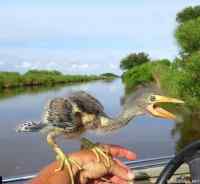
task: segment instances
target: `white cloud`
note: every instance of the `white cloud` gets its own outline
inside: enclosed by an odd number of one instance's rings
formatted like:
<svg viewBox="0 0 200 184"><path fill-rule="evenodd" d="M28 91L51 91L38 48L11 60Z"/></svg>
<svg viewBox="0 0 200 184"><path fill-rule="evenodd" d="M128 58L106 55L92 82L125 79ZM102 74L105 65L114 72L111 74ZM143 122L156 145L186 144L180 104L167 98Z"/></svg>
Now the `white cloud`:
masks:
<svg viewBox="0 0 200 184"><path fill-rule="evenodd" d="M27 49L25 53L23 49L0 49L0 61L2 59L4 60L4 64L0 66L0 70L7 70L16 71L24 72L31 69L43 69L58 70L64 73L72 73L93 74L97 74L107 72L111 72L120 73L119 64L119 60L116 58L120 58L122 53L118 51L111 50L91 50L91 55L85 55L85 50L74 51L68 54L64 51L60 51L57 53L52 52L52 50L44 49L38 50ZM99 53L105 53L100 58ZM46 53L45 57L39 53ZM106 58L111 53L110 57ZM71 58L76 58L72 61ZM21 57L17 56L21 54ZM3 55L4 53L4 57L1 57Z"/></svg>
<svg viewBox="0 0 200 184"><path fill-rule="evenodd" d="M0 66L0 70L9 70L5 68L9 68L11 70L15 70L24 72L26 70L35 68L42 69L54 69L59 70L65 73L96 73L111 72L115 72L119 73L120 71L118 67L119 63L119 59L124 52L124 51L109 49L93 49L89 50L87 49L73 50L69 53L65 50L37 49L28 48L26 49L21 48L16 49L12 49L5 48L7 49L0 49L0 60L4 60L4 65ZM113 66L116 65L116 67Z"/></svg>
<svg viewBox="0 0 200 184"><path fill-rule="evenodd" d="M21 68L20 67L24 68L28 68L32 67L31 64L32 63L30 63L26 61L27 62L22 62L20 66L17 67Z"/></svg>

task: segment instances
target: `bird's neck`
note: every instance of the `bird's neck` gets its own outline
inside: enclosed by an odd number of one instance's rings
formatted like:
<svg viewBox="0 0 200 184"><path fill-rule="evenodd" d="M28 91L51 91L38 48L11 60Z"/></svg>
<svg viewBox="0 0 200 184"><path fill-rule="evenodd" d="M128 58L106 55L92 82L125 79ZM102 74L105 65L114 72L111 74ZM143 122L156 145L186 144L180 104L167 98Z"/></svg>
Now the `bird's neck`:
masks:
<svg viewBox="0 0 200 184"><path fill-rule="evenodd" d="M107 119L107 121L103 121L105 122L103 124L101 120L101 125L104 130L113 130L118 129L127 125L130 121L131 120L135 117L142 114L142 113L139 112L137 113L130 111L122 111L118 117L114 118Z"/></svg>

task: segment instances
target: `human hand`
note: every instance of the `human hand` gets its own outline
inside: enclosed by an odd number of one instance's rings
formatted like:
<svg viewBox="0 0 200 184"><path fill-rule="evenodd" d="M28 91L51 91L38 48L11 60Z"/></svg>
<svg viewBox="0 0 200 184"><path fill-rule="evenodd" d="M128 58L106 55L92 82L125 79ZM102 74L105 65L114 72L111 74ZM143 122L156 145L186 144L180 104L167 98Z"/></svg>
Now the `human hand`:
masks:
<svg viewBox="0 0 200 184"><path fill-rule="evenodd" d="M109 168L105 167L104 161L97 162L97 159L94 153L90 150L85 149L80 151L68 154L72 159L77 161L84 169L79 172L78 168L72 164L72 169L75 178L79 174L78 182L82 184L106 184L110 183L119 184L128 184L130 180L133 180L134 176L132 171L131 171L120 161L113 157L124 157L129 160L132 160L136 158L136 154L128 150L119 146L113 145L107 145L103 144L105 145L101 145L106 152L111 155L110 163L111 163ZM59 164L57 160L43 169L36 178L31 181L31 184L70 184L70 178L68 174L68 170L66 168L59 172L55 172L55 170Z"/></svg>

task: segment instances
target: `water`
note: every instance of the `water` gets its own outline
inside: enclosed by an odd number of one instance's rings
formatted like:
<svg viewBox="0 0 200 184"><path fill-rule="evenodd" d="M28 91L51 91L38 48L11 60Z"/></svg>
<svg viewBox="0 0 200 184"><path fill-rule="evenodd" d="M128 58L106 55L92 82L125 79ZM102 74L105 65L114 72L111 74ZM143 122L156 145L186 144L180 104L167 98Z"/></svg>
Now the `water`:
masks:
<svg viewBox="0 0 200 184"><path fill-rule="evenodd" d="M25 120L32 120L39 121L45 104L50 99L59 96L64 96L68 93L74 90L85 90L99 99L105 107L105 111L111 116L115 116L121 111L120 99L124 94L124 89L120 80L116 80L112 82L106 82L100 81L84 84L79 84L67 86L60 86L48 89L34 88L24 90L23 88L13 92L8 91L3 95L1 96L0 105L0 175L9 176L25 174L37 172L44 166L54 160L55 156L46 142L45 137L37 133L16 133L15 128L19 123ZM113 132L105 134L98 134L91 131L83 134L94 141L105 143L119 144L133 150L137 153L139 159L144 158L169 155L173 154L176 148L175 140L182 136L176 136L174 129L175 123L172 121L155 118L145 115L146 116L137 117L125 127ZM79 140L73 140L59 139L59 143L65 151L71 151L79 149Z"/></svg>

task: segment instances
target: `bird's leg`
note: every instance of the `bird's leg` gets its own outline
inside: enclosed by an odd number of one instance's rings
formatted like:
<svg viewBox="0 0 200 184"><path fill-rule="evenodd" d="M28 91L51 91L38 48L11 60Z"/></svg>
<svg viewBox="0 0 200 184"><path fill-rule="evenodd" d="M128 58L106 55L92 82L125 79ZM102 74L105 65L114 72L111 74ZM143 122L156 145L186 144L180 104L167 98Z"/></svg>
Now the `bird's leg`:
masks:
<svg viewBox="0 0 200 184"><path fill-rule="evenodd" d="M73 164L81 170L82 169L79 163L77 163L77 162L66 155L64 153L61 149L56 143L55 141L55 137L61 134L63 132L56 131L52 131L54 132L50 132L47 137L47 141L48 143L53 149L56 154L56 158L60 161L60 164L58 168L54 170L56 171L55 172L61 171L63 170L65 165L66 165L69 173L70 179L72 184L74 184L74 180L72 168L72 164Z"/></svg>
<svg viewBox="0 0 200 184"><path fill-rule="evenodd" d="M110 165L110 158L108 154L104 152L106 151L103 150L103 148L99 147L99 145L95 143L94 143L88 139L86 138L81 138L81 148L86 149L91 149L97 158L97 161L100 162L100 155L105 159L105 163L106 167L110 167L111 163Z"/></svg>

